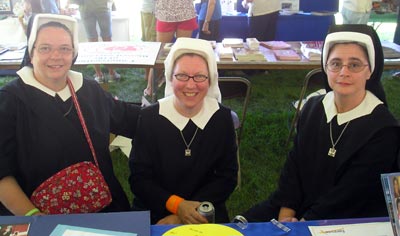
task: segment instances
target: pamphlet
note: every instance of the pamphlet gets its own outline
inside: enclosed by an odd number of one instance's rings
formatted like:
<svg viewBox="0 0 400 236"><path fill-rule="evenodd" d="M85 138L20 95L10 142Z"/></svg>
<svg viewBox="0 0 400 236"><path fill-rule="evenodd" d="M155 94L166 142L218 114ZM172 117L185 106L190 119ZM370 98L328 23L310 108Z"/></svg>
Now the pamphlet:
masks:
<svg viewBox="0 0 400 236"><path fill-rule="evenodd" d="M308 226L312 236L370 236L393 236L391 231L389 222L374 222L372 223L346 224L340 225L335 225L313 226Z"/></svg>
<svg viewBox="0 0 400 236"><path fill-rule="evenodd" d="M137 236L137 234L135 233L120 232L118 231L103 230L91 228L74 226L58 224L55 228L50 235L51 236Z"/></svg>
<svg viewBox="0 0 400 236"><path fill-rule="evenodd" d="M223 46L226 47L238 48L239 47L244 47L244 42L242 38L224 38L222 41Z"/></svg>
<svg viewBox="0 0 400 236"><path fill-rule="evenodd" d="M302 53L308 60L313 61L320 61L321 59L322 49L323 45L323 41L304 41L300 42L301 46L300 49Z"/></svg>
<svg viewBox="0 0 400 236"><path fill-rule="evenodd" d="M27 236L28 234L30 224L28 223L23 223L21 224L4 224L0 225L0 236L23 236Z"/></svg>
<svg viewBox="0 0 400 236"><path fill-rule="evenodd" d="M396 172L398 173L393 173L381 174L381 180L386 203L392 229L395 236L400 236L400 225L399 221L400 215L400 172Z"/></svg>
<svg viewBox="0 0 400 236"><path fill-rule="evenodd" d="M301 59L300 55L297 54L295 50L291 49L287 49L285 50L273 50L273 52L276 58L281 61L300 61Z"/></svg>
<svg viewBox="0 0 400 236"><path fill-rule="evenodd" d="M283 41L268 41L264 42L261 42L260 45L266 48L276 50L286 49L290 49L291 47L291 45Z"/></svg>

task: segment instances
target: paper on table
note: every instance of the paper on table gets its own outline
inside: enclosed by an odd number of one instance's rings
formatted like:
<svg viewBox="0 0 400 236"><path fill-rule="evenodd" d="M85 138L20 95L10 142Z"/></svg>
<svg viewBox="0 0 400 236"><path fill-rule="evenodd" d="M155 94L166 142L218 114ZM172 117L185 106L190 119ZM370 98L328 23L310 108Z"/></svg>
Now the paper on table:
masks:
<svg viewBox="0 0 400 236"><path fill-rule="evenodd" d="M186 225L178 226L174 228L169 230L162 235L165 236L178 236L176 235L183 236L244 236L240 232L230 227L224 225L214 224L192 224L190 225Z"/></svg>
<svg viewBox="0 0 400 236"><path fill-rule="evenodd" d="M154 65L160 48L161 44L160 42L129 42L113 41L111 42L87 42L79 44L79 52L78 57L75 64L120 64L143 65Z"/></svg>
<svg viewBox="0 0 400 236"><path fill-rule="evenodd" d="M352 224L339 225L317 226L308 226L312 236L338 236L336 235L345 236L393 236L392 226L391 228L390 222L378 222L374 223L370 223Z"/></svg>
<svg viewBox="0 0 400 236"><path fill-rule="evenodd" d="M59 224L55 228L50 235L51 236L137 236L137 234L135 233L130 233L115 231L103 230L90 228L65 225Z"/></svg>

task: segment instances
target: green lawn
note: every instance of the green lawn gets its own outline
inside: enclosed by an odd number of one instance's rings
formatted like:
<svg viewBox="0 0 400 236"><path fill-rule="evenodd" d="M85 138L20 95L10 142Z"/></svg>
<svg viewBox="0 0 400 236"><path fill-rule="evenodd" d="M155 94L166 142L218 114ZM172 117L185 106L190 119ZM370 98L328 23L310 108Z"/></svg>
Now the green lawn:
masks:
<svg viewBox="0 0 400 236"><path fill-rule="evenodd" d="M236 190L231 196L228 202L228 207L231 217L242 212L254 204L266 198L275 188L279 174L289 148L285 146L291 119L295 110L289 104L298 97L304 76L309 71L297 70L273 70L266 74L253 75L248 77L253 87L240 149L242 180L241 188ZM109 91L123 100L134 102L139 102L146 84L142 69L119 69L123 79L118 83L110 84ZM400 103L398 94L400 90L400 80L392 79L391 75L392 71L386 71L383 77L383 82L387 95L390 108L397 118L400 118ZM120 151L113 151L112 156L115 166L115 170L128 195L132 198L127 181L129 174L128 159L122 155ZM234 101L226 104L238 112L238 102ZM93 70L90 68L83 70L85 75L93 75ZM0 86L12 78L6 77L0 78ZM232 73L225 72L225 76Z"/></svg>
<svg viewBox="0 0 400 236"><path fill-rule="evenodd" d="M252 92L242 139L240 150L242 177L242 186L233 193L228 202L228 207L231 217L242 212L254 204L266 198L275 188L280 171L290 147L285 146L291 120L295 109L289 104L298 98L304 77L308 71L302 70L272 70L268 72L246 77L252 82ZM123 76L123 80L119 83L110 85L110 91L121 99L138 102L146 85L143 75L143 71L139 69L129 70L119 70ZM398 96L400 89L400 80L395 80L391 78L392 71L385 71L383 78L383 82L387 95L390 108L398 119L400 116L400 103ZM112 152L116 171L130 198L131 194L126 180L129 175L127 165L128 161L120 152ZM226 104L238 112L240 101L230 101ZM224 76L235 75L239 73L224 71ZM161 88L159 95L163 96ZM314 86L311 90L318 88Z"/></svg>

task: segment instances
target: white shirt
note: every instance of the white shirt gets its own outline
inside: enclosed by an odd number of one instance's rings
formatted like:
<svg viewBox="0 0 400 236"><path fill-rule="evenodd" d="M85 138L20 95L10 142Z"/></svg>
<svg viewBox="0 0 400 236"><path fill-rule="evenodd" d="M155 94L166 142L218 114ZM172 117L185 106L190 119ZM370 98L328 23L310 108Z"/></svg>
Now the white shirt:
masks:
<svg viewBox="0 0 400 236"><path fill-rule="evenodd" d="M159 114L165 117L181 131L182 131L190 120L192 120L194 124L198 127L203 130L206 125L216 111L220 109L217 100L209 97L205 97L202 109L194 117L190 118L185 117L178 112L174 106L173 102L176 97L172 95L159 100Z"/></svg>
<svg viewBox="0 0 400 236"><path fill-rule="evenodd" d="M363 100L358 106L351 110L347 112L342 113L338 113L334 101L334 95L333 91L329 91L326 95L323 100L323 104L328 124L337 114L337 119L338 125L340 125L357 118L371 114L375 107L379 105L384 103L376 97L372 92L366 91L366 95Z"/></svg>
<svg viewBox="0 0 400 236"><path fill-rule="evenodd" d="M154 0L142 0L141 12L146 13L154 13L155 8L155 4Z"/></svg>
<svg viewBox="0 0 400 236"><path fill-rule="evenodd" d="M252 1L254 2L250 3L251 7L249 7L248 14L248 16L256 16L263 15L278 11L281 9L280 1L278 0L254 0Z"/></svg>
<svg viewBox="0 0 400 236"><path fill-rule="evenodd" d="M29 85L38 89L46 93L51 96L55 97L58 93L58 96L65 102L70 96L71 98L71 94L67 85L60 91L56 92L52 90L40 83L36 80L33 73L33 69L30 67L26 66L16 72L21 78L25 84ZM68 74L68 78L69 77L73 85L75 92L77 92L82 86L83 82L83 78L82 73L77 72L69 70Z"/></svg>
<svg viewBox="0 0 400 236"><path fill-rule="evenodd" d="M372 8L372 0L344 0L343 3L342 7L355 12L370 12Z"/></svg>

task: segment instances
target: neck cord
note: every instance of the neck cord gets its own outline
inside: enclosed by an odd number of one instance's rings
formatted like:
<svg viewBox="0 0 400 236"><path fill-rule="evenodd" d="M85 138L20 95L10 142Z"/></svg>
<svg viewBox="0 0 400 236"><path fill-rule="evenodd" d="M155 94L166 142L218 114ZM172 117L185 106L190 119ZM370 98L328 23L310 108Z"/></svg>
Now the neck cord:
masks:
<svg viewBox="0 0 400 236"><path fill-rule="evenodd" d="M191 155L191 151L190 146L192 143L197 133L198 129L198 128L197 126L194 134L192 137L191 141L190 141L188 145L187 143L181 130L180 132L181 136L184 142L186 147L185 151L185 155L186 157L190 157Z"/></svg>
<svg viewBox="0 0 400 236"><path fill-rule="evenodd" d="M332 120L330 123L330 138L332 146L330 149L329 147L328 156L335 157L336 153L336 151L335 147L340 140L344 132L348 126L350 122L351 121L348 121L343 129L340 134L337 140L336 141L336 142L333 141L332 132Z"/></svg>

